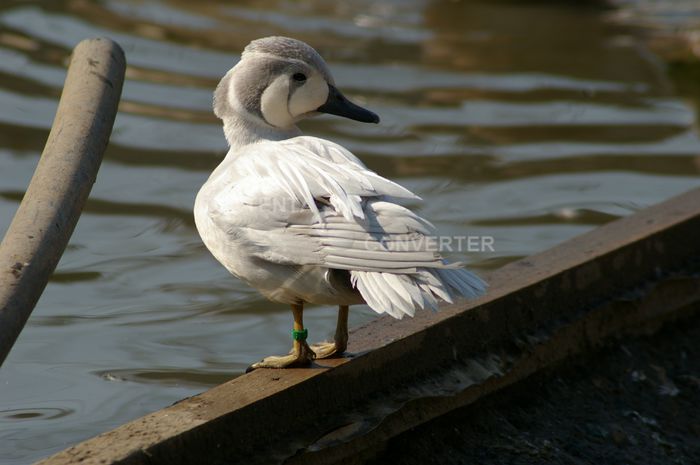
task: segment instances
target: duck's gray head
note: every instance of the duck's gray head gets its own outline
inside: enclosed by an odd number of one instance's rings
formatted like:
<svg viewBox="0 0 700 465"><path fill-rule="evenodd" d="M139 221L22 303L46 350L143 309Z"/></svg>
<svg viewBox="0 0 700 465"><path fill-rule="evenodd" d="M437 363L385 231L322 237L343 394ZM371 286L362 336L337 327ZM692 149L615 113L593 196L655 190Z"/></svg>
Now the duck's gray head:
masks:
<svg viewBox="0 0 700 465"><path fill-rule="evenodd" d="M253 41L244 50L240 62L229 71L219 84L214 94L214 112L221 119L240 117L257 120L273 127L285 129L293 126L297 121L320 112L333 114L364 122L379 123L377 115L350 102L335 87L333 78L324 60L313 48L301 41L285 37L268 37Z"/></svg>

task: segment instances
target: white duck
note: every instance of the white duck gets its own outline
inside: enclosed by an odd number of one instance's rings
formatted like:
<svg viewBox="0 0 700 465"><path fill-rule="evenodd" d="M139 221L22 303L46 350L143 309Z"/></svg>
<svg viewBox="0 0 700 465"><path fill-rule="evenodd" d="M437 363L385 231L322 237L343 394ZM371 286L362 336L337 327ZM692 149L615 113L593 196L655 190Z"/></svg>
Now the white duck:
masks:
<svg viewBox="0 0 700 465"><path fill-rule="evenodd" d="M484 292L485 282L456 263L448 264L437 252L433 225L394 201L398 198L418 199L412 192L370 170L350 152L332 141L301 135L296 123L321 112L343 116L357 121L379 123L377 115L348 101L337 89L326 63L312 47L298 40L282 37L270 37L252 41L244 50L241 60L223 77L214 94L214 113L222 120L230 151L197 194L194 210L196 225L207 248L229 271L273 301L290 304L294 315L293 348L289 355L267 357L250 368L299 366L346 351L348 305L365 303L378 313L387 313L396 318L414 314L417 308L437 309L437 300L452 302L455 297L476 297ZM340 305L334 342L308 346L302 317L304 303Z"/></svg>

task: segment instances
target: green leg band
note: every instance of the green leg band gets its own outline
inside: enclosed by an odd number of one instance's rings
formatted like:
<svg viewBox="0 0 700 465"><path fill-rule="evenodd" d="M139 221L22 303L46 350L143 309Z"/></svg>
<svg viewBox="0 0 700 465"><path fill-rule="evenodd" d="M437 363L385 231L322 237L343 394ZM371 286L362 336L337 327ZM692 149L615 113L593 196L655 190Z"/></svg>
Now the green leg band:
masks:
<svg viewBox="0 0 700 465"><path fill-rule="evenodd" d="M292 330L292 336L294 340L299 341L304 341L307 339L308 335L308 330L305 328L301 330Z"/></svg>

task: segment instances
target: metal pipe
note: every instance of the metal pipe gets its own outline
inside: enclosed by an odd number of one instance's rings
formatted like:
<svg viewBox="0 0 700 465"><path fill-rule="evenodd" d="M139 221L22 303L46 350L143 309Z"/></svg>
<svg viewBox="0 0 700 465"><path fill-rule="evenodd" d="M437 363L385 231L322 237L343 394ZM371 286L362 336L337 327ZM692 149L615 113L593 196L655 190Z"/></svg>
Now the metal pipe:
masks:
<svg viewBox="0 0 700 465"><path fill-rule="evenodd" d="M0 365L4 361L35 306L66 247L94 182L111 133L120 98L126 63L123 51L116 42L103 38L84 40L74 49L57 112L43 152L25 195L0 246Z"/></svg>

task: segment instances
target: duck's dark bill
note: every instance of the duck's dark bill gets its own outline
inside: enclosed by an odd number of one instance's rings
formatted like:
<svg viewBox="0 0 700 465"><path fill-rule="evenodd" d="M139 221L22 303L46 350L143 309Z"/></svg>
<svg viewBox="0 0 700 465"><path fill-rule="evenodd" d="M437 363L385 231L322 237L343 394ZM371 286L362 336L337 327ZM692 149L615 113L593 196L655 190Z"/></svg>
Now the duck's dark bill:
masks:
<svg viewBox="0 0 700 465"><path fill-rule="evenodd" d="M343 96L341 92L335 87L329 84L329 94L326 101L317 111L344 117L362 122L373 123L379 123L380 119L376 114L353 103Z"/></svg>

